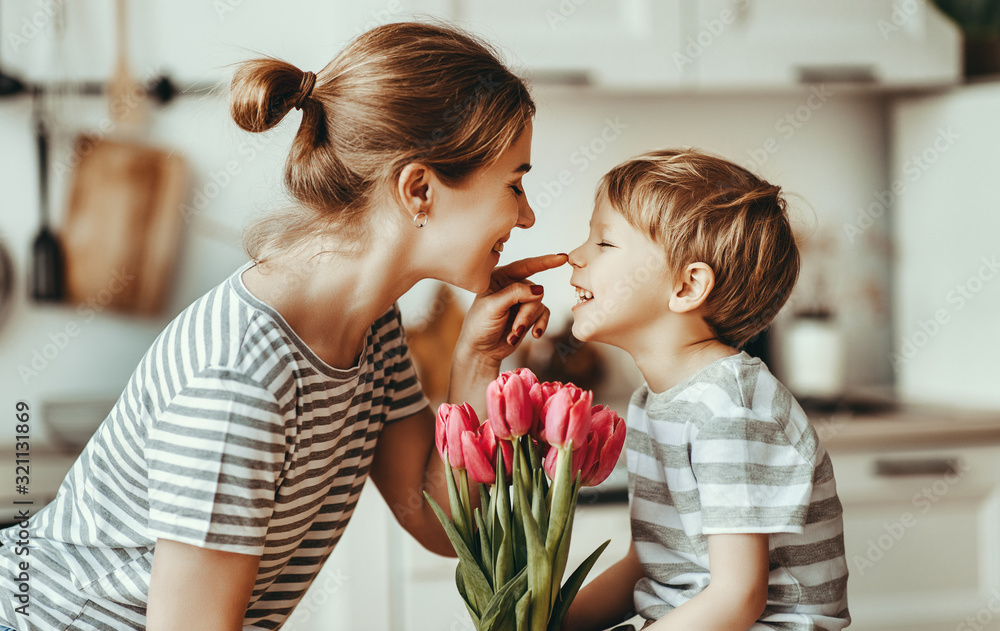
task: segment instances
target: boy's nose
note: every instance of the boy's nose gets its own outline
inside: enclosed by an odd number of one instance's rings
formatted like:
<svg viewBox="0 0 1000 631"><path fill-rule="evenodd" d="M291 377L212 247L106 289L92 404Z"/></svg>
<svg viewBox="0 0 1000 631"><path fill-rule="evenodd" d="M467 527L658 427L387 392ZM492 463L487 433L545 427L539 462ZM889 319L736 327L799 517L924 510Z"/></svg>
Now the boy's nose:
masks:
<svg viewBox="0 0 1000 631"><path fill-rule="evenodd" d="M582 268L585 264L585 262L582 255L583 245L571 251L568 256L568 262L575 268Z"/></svg>

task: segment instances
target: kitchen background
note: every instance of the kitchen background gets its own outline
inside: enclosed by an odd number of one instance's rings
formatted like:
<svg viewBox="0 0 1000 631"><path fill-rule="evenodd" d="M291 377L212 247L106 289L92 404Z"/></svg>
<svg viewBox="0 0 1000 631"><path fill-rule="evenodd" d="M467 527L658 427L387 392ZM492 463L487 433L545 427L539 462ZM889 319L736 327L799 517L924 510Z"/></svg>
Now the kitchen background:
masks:
<svg viewBox="0 0 1000 631"><path fill-rule="evenodd" d="M932 3L918 0L508 0L371 0L357 1L151 0L126 4L108 0L3 0L0 8L0 187L4 196L0 224L0 360L1 517L13 509L14 407L23 400L32 408L32 496L38 507L48 501L76 453L116 399L142 354L170 319L246 261L238 236L249 216L284 202L280 176L298 113L264 135L245 134L228 117L226 91L234 62L265 53L318 72L353 36L377 24L420 16L455 20L494 42L517 71L530 79L538 110L527 190L538 220L533 230L514 232L503 260L572 249L585 239L596 180L619 161L652 147L691 146L715 152L753 169L788 192L803 255L802 275L790 301L757 349L809 407L812 419L833 457L845 509L853 629L936 630L1000 626L1000 374L994 362L1000 350L999 195L1000 71L997 66L998 2L982 2L985 26L957 24ZM368 492L335 554L286 629L471 629L453 583L453 562L428 555L406 539L375 492ZM571 375L623 413L629 392L642 380L625 356L559 336L574 301L567 268L538 275L554 317L549 336L511 359L552 375ZM402 307L415 348L448 345L472 296L425 282L403 298ZM611 537L603 568L626 552L629 537L619 475L581 502L573 549L581 555ZM52 238L40 239L45 179L49 224L67 259L66 299L45 301L37 250L51 254ZM48 130L47 177L38 166L38 114ZM432 389L441 375L425 361L421 374Z"/></svg>

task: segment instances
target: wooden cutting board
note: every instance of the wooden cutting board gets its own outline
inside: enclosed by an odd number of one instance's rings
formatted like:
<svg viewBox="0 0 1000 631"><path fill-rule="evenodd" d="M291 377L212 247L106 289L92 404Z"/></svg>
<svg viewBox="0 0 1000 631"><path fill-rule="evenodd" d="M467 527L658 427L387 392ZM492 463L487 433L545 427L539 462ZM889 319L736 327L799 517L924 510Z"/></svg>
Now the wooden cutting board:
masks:
<svg viewBox="0 0 1000 631"><path fill-rule="evenodd" d="M70 302L90 305L97 310L105 309L150 316L162 313L171 284L182 225L181 206L186 196L187 172L182 158L159 148L81 134L75 142L74 155L82 156L73 177L64 224L63 237L66 254L67 294Z"/></svg>

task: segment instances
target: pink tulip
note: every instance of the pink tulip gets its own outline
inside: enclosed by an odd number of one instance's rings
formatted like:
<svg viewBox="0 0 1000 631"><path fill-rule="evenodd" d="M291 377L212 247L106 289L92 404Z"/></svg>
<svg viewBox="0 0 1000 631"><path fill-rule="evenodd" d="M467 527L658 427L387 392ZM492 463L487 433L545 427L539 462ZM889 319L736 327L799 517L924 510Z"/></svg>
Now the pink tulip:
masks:
<svg viewBox="0 0 1000 631"><path fill-rule="evenodd" d="M468 404L456 405L444 403L438 409L435 430L435 442L442 459L447 461L454 469L462 469L466 468L462 443L462 433L474 431L480 424L476 411Z"/></svg>
<svg viewBox="0 0 1000 631"><path fill-rule="evenodd" d="M487 389L487 407L489 414L489 421L497 438L508 440L528 434L534 426L534 411L529 393L532 385L539 383L528 369L519 369L515 371L509 371L501 374L497 379L490 383Z"/></svg>
<svg viewBox="0 0 1000 631"><path fill-rule="evenodd" d="M623 420L612 410L606 406L595 406L593 410L591 431L588 437L587 457L582 467L582 486L596 486L606 480L618 462L626 438L626 426Z"/></svg>
<svg viewBox="0 0 1000 631"><path fill-rule="evenodd" d="M591 426L592 392L583 390L572 384L565 384L545 401L542 416L544 426L543 437L545 442L556 447L562 447L571 442L574 450L584 447Z"/></svg>
<svg viewBox="0 0 1000 631"><path fill-rule="evenodd" d="M606 406L593 406L593 417L591 430L588 434L585 447L572 452L571 475L581 474L581 486L596 486L607 479L617 463L624 445L626 430L624 421L612 410ZM549 478L555 479L557 463L561 453L565 454L565 450L553 449L545 456L543 467Z"/></svg>
<svg viewBox="0 0 1000 631"><path fill-rule="evenodd" d="M513 448L510 442L497 439L489 422L484 422L474 431L463 431L461 435L461 445L460 449L470 481L487 484L495 484L496 480L495 466L496 458L496 452L498 444L502 450L506 473L509 479L513 461Z"/></svg>
<svg viewBox="0 0 1000 631"><path fill-rule="evenodd" d="M556 448L550 448L544 457L543 462L543 468L546 474L551 480L555 480L556 472L559 458L568 456L572 458L571 465L571 478L575 478L576 474L579 473L586 462L587 456L587 449L574 449L571 455L563 450Z"/></svg>
<svg viewBox="0 0 1000 631"><path fill-rule="evenodd" d="M484 446L476 432L462 432L462 448L469 477L472 482L491 484L495 482L495 473L493 465L488 455L484 450Z"/></svg>
<svg viewBox="0 0 1000 631"><path fill-rule="evenodd" d="M489 458L492 466L496 461L496 451L498 443L503 454L503 459L508 482L512 473L513 457L513 446L510 441L502 440L498 440L489 422L485 422L480 427L480 434L479 438L484 452ZM495 480L491 479L488 483L492 484Z"/></svg>

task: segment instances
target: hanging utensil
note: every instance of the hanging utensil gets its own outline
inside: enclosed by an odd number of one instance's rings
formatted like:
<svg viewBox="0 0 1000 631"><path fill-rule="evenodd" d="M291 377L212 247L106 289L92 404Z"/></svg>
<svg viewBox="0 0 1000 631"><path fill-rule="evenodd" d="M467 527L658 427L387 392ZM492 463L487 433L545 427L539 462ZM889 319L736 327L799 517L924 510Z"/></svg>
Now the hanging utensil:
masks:
<svg viewBox="0 0 1000 631"><path fill-rule="evenodd" d="M11 308L13 300L14 274L13 262L2 239L0 239L0 327L6 318Z"/></svg>
<svg viewBox="0 0 1000 631"><path fill-rule="evenodd" d="M117 124L138 130L145 121L145 88L134 81L130 71L128 61L128 41L127 37L128 23L127 0L116 0L115 9L116 44L116 60L115 69L108 85L108 100L112 118Z"/></svg>
<svg viewBox="0 0 1000 631"><path fill-rule="evenodd" d="M24 91L24 85L18 78L5 74L2 70L2 64L0 64L0 97L18 94ZM6 32L1 29L0 28L0 33Z"/></svg>
<svg viewBox="0 0 1000 631"><path fill-rule="evenodd" d="M40 302L61 302L65 296L65 275L63 251L56 235L50 228L48 181L49 134L39 92L35 91L34 114L39 165L39 182L40 228L33 244L33 271L31 289L32 298Z"/></svg>

